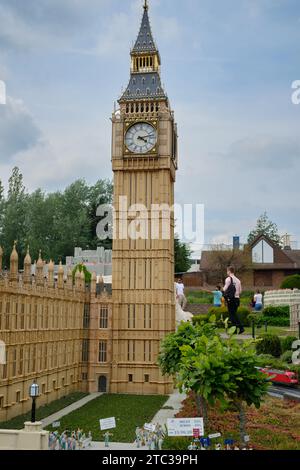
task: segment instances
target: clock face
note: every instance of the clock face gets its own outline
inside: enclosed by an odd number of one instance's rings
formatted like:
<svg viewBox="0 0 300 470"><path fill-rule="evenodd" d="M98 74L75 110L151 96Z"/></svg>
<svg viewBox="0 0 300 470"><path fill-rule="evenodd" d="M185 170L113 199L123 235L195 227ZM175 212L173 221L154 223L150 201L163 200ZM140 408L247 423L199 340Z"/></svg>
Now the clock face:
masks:
<svg viewBox="0 0 300 470"><path fill-rule="evenodd" d="M136 154L145 154L152 150L155 146L157 141L157 132L155 128L151 125L147 123L136 123L129 128L126 134L125 139L125 143L129 151Z"/></svg>

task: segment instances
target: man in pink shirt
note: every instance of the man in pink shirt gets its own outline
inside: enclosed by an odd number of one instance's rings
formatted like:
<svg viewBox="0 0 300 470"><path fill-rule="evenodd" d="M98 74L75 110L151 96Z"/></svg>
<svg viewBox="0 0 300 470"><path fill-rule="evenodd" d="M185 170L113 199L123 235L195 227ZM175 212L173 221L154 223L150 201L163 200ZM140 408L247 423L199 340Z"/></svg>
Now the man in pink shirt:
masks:
<svg viewBox="0 0 300 470"><path fill-rule="evenodd" d="M224 296L226 300L230 320L233 326L239 327L239 334L241 334L245 331L243 326L241 323L239 318L237 314L238 308L240 305L240 297L242 290L241 282L235 275L235 271L234 267L230 266L227 270L227 277L225 282L224 291Z"/></svg>

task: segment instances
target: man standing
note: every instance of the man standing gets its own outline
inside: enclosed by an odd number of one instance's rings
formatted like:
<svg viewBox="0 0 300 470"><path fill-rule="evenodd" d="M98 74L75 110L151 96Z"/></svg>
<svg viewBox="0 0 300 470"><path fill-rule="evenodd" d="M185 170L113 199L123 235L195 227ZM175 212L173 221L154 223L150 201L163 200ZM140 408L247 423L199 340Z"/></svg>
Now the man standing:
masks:
<svg viewBox="0 0 300 470"><path fill-rule="evenodd" d="M185 310L187 303L187 301L184 292L185 287L182 280L180 278L176 284L176 295L178 302L182 309L183 310Z"/></svg>
<svg viewBox="0 0 300 470"><path fill-rule="evenodd" d="M233 326L239 327L239 334L241 334L245 331L243 326L241 323L239 318L237 314L238 308L240 305L240 295L242 291L241 281L235 276L235 271L234 267L230 266L227 270L227 277L225 282L224 291L224 296L226 300L227 306L228 308L229 318Z"/></svg>

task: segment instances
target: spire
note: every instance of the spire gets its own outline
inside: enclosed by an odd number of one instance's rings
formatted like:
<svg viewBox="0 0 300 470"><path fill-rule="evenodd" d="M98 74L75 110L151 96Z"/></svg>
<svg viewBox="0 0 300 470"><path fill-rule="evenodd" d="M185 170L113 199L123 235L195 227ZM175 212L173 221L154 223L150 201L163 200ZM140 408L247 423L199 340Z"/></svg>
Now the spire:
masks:
<svg viewBox="0 0 300 470"><path fill-rule="evenodd" d="M157 100L159 101L168 99L161 82L160 73L161 58L153 38L148 12L149 8L147 0L145 0L143 7L144 11L140 28L139 33L134 46L131 52L131 71L129 83L125 91L120 98L119 103L126 101L139 100Z"/></svg>
<svg viewBox="0 0 300 470"><path fill-rule="evenodd" d="M157 48L154 41L151 28L148 12L149 7L147 0L145 0L144 7L144 12L140 29L135 45L131 53L153 53L157 52Z"/></svg>

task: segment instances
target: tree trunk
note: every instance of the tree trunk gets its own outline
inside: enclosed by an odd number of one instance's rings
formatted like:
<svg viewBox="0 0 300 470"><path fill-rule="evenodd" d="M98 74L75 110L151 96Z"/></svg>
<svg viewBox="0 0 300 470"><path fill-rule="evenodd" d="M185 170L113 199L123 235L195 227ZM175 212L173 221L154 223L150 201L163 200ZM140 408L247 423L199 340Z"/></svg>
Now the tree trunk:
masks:
<svg viewBox="0 0 300 470"><path fill-rule="evenodd" d="M236 405L239 413L239 421L240 439L241 445L245 445L246 427L246 415L243 403L242 402L238 402Z"/></svg>
<svg viewBox="0 0 300 470"><path fill-rule="evenodd" d="M201 418L202 417L203 417L205 429L207 427L208 421L207 404L205 400L201 395L197 394L196 395L196 404L197 412Z"/></svg>

